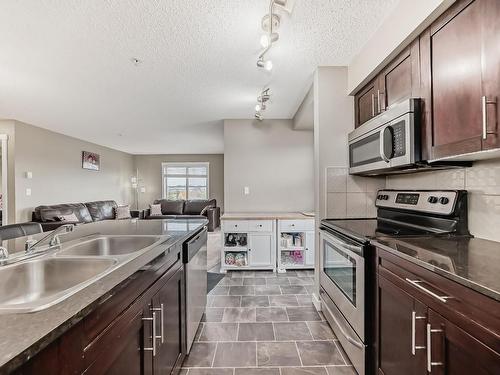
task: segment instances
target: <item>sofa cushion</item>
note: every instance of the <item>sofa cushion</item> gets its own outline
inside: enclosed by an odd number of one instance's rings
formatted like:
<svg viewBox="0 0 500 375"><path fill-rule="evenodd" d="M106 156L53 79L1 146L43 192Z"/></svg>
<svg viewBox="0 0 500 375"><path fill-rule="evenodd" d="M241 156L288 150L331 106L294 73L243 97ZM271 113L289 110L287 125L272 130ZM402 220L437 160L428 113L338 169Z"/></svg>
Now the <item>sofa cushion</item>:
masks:
<svg viewBox="0 0 500 375"><path fill-rule="evenodd" d="M161 204L161 210L163 215L182 215L184 212L184 207L185 201L183 200L170 200L162 199L160 200L156 200L155 199L154 204Z"/></svg>
<svg viewBox="0 0 500 375"><path fill-rule="evenodd" d="M91 216L93 221L111 220L115 218L115 210L117 206L116 202L112 200L105 201L100 201L86 202L85 204Z"/></svg>
<svg viewBox="0 0 500 375"><path fill-rule="evenodd" d="M184 213L186 215L200 215L205 208L208 207L216 207L216 202L215 198L210 200L189 200L185 202Z"/></svg>
<svg viewBox="0 0 500 375"><path fill-rule="evenodd" d="M131 213L129 204L124 206L119 206L115 208L115 218L116 220L129 219L131 218Z"/></svg>
<svg viewBox="0 0 500 375"><path fill-rule="evenodd" d="M60 221L68 222L73 223L78 223L79 220L78 220L77 216L73 213L66 215L62 215L58 217Z"/></svg>
<svg viewBox="0 0 500 375"><path fill-rule="evenodd" d="M75 214L79 222L83 222L85 223L92 222L92 218L86 206L82 203L76 203L72 204L46 205L39 206L35 208L35 213L34 217L37 221L44 222L55 222L60 221L59 217L63 215L69 215L73 213Z"/></svg>
<svg viewBox="0 0 500 375"><path fill-rule="evenodd" d="M162 214L161 208L161 204L153 204L151 205L150 206L150 216L161 216Z"/></svg>

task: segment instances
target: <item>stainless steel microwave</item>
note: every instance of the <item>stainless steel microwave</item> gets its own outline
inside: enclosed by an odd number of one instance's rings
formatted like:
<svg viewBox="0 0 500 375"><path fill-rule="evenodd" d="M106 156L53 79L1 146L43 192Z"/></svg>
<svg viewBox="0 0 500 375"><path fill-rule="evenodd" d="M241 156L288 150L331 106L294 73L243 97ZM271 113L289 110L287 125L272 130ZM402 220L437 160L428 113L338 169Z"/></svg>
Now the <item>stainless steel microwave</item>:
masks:
<svg viewBox="0 0 500 375"><path fill-rule="evenodd" d="M349 153L349 174L374 175L381 174L414 167L421 159L421 141L420 110L421 104L420 99L411 98L394 105L381 114L349 133L348 137Z"/></svg>

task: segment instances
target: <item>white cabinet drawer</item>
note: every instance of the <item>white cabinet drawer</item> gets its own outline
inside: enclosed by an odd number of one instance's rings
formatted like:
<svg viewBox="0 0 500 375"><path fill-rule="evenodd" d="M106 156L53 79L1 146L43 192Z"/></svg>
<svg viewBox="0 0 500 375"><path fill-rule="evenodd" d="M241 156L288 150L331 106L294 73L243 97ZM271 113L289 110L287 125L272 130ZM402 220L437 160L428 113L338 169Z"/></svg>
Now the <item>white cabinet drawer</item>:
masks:
<svg viewBox="0 0 500 375"><path fill-rule="evenodd" d="M272 220L252 220L248 221L248 231L251 232L272 232L273 228L273 225Z"/></svg>
<svg viewBox="0 0 500 375"><path fill-rule="evenodd" d="M280 220L279 224L280 226L280 231L288 232L301 231L314 231L314 219L306 219L302 220L298 219L300 220Z"/></svg>
<svg viewBox="0 0 500 375"><path fill-rule="evenodd" d="M224 220L223 223L223 231L226 232L247 232L248 230L248 221L240 220Z"/></svg>

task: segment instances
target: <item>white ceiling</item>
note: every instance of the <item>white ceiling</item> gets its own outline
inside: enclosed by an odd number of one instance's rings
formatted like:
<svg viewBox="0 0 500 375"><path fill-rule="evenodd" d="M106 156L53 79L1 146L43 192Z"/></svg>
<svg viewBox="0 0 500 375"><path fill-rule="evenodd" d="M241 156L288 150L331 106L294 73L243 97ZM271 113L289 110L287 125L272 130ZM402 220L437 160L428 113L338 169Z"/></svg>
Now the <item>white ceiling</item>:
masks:
<svg viewBox="0 0 500 375"><path fill-rule="evenodd" d="M311 82L314 69L319 65L346 65L383 21L384 15L394 7L398 0L296 0L292 16L283 15L279 41L269 55L275 67L272 73L263 72L254 65L259 52L260 22L268 7L269 0L1 0L0 5L0 117L18 120L131 153L223 153L223 118L252 118L257 94L266 85L270 85L273 97L265 116L269 118L292 118ZM141 59L142 63L136 67L131 61L132 56Z"/></svg>

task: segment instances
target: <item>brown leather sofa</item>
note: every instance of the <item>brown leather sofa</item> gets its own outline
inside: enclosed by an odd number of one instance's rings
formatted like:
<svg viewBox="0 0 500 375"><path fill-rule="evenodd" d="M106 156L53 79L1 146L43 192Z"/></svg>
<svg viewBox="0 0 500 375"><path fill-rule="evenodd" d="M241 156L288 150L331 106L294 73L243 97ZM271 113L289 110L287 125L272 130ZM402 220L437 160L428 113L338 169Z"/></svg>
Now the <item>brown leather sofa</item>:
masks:
<svg viewBox="0 0 500 375"><path fill-rule="evenodd" d="M208 219L208 231L212 232L220 226L220 207L217 207L216 201L215 199L205 200L174 200L158 199L152 204L161 204L162 215L150 215L150 208L143 211L142 217L147 220L156 219L195 219L204 218Z"/></svg>
<svg viewBox="0 0 500 375"><path fill-rule="evenodd" d="M86 223L95 222L103 220L115 220L115 210L118 206L116 202L112 200L108 200L106 201L97 201L82 203L75 203L52 205L44 205L36 207L32 215L32 221L35 222L40 223L44 231L53 230L64 224L75 223ZM74 213L78 220L74 222L62 221L58 218L63 215L69 215ZM131 217L139 217L139 211L135 211L131 210Z"/></svg>

